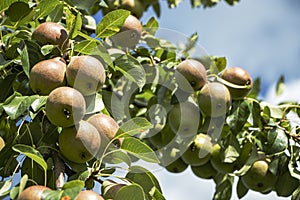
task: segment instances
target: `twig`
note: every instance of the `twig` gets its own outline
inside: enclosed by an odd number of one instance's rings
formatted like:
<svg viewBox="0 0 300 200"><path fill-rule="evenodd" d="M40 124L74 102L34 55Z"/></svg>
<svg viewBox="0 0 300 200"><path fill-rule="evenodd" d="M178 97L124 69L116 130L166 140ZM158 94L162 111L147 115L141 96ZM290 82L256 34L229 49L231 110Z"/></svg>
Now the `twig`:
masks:
<svg viewBox="0 0 300 200"><path fill-rule="evenodd" d="M54 152L52 158L53 158L54 166L55 183L56 189L60 190L63 186L65 182L64 174L65 170L64 162L61 160L56 152Z"/></svg>

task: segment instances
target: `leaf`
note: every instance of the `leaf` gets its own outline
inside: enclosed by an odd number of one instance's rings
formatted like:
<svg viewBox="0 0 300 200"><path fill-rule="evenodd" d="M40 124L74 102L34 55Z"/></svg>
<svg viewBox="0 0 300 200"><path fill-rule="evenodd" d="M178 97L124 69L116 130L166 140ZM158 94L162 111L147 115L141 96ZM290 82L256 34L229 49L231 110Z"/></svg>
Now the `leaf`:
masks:
<svg viewBox="0 0 300 200"><path fill-rule="evenodd" d="M226 57L214 57L213 59L214 63L217 68L218 72L219 72L223 71L226 67L227 63Z"/></svg>
<svg viewBox="0 0 300 200"><path fill-rule="evenodd" d="M133 57L129 55L125 54L123 55L118 57L115 61L116 70L120 71L128 80L133 82L137 84L140 89L145 85L146 81L146 74L144 69L138 61Z"/></svg>
<svg viewBox="0 0 300 200"><path fill-rule="evenodd" d="M6 9L12 4L15 2L20 1L18 0L2 0L0 4L0 11L2 14L2 11Z"/></svg>
<svg viewBox="0 0 300 200"><path fill-rule="evenodd" d="M117 133L117 138L125 137L129 136L133 136L139 133L142 133L149 129L153 127L153 126L146 118L142 117L137 117L132 119L131 119L121 125Z"/></svg>
<svg viewBox="0 0 300 200"><path fill-rule="evenodd" d="M123 163L123 162L127 164L127 166L130 166L131 164L131 160L129 156L121 150L119 149L117 150L111 151L106 154L105 155L104 159L102 160L106 163L113 164L118 164Z"/></svg>
<svg viewBox="0 0 300 200"><path fill-rule="evenodd" d="M41 0L37 5L37 7L35 9L36 12L35 17L36 20L40 18L44 17L51 13L60 2L59 0L50 0L52 1L46 0Z"/></svg>
<svg viewBox="0 0 300 200"><path fill-rule="evenodd" d="M130 14L130 11L119 9L118 10L112 11L105 15L97 26L96 29L96 37L101 38L109 37L119 32L126 19Z"/></svg>
<svg viewBox="0 0 300 200"><path fill-rule="evenodd" d="M60 2L60 3L56 5L56 6L53 10L48 16L46 20L47 21L56 22L60 22L63 16L63 10L64 6L62 2Z"/></svg>
<svg viewBox="0 0 300 200"><path fill-rule="evenodd" d="M54 199L56 200L61 199L63 192L63 190L44 190L42 194L42 200L54 200Z"/></svg>
<svg viewBox="0 0 300 200"><path fill-rule="evenodd" d="M33 147L21 144L17 144L13 146L12 149L17 152L23 154L28 157L30 158L40 165L44 170L46 173L47 168L47 164L40 152L33 148Z"/></svg>
<svg viewBox="0 0 300 200"><path fill-rule="evenodd" d="M17 74L11 74L7 76L3 79L1 77L0 82L0 102L4 102L6 99L8 97L12 95L14 91L13 88L13 82L15 81Z"/></svg>
<svg viewBox="0 0 300 200"><path fill-rule="evenodd" d="M10 189L12 185L12 179L9 179L9 180L1 182L0 183L0 197L4 196L8 194L9 194Z"/></svg>
<svg viewBox="0 0 300 200"><path fill-rule="evenodd" d="M237 191L238 198L240 199L245 196L248 192L249 190L243 183L240 177L237 184L236 192Z"/></svg>
<svg viewBox="0 0 300 200"><path fill-rule="evenodd" d="M235 109L233 113L227 117L226 121L230 127L233 133L236 134L240 132L247 120L250 114L248 103L245 101L240 102L242 103L238 102L233 103L233 106L235 106Z"/></svg>
<svg viewBox="0 0 300 200"><path fill-rule="evenodd" d="M12 120L16 119L24 113L29 107L38 97L38 95L34 95L32 96L17 96L14 98L7 104L3 105L3 108L7 114L8 115L10 116Z"/></svg>
<svg viewBox="0 0 300 200"><path fill-rule="evenodd" d="M233 176L225 175L222 179L221 181L217 181L216 184L216 189L213 198L213 200L229 200L231 199L232 191L232 187L234 179L234 177Z"/></svg>
<svg viewBox="0 0 300 200"><path fill-rule="evenodd" d="M155 190L159 193L161 193L162 192L158 181L154 175L148 170L140 166L133 166L129 168L129 171L126 176L129 180L135 183L140 185L148 196L150 197L149 199L151 199L151 193L154 189Z"/></svg>
<svg viewBox="0 0 300 200"><path fill-rule="evenodd" d="M32 10L27 3L23 2L13 2L6 11L5 13L9 18L12 22L16 22L23 18L25 16L29 14ZM21 11L23 12L20 12Z"/></svg>
<svg viewBox="0 0 300 200"><path fill-rule="evenodd" d="M28 175L26 174L22 176L20 183L19 189L19 193L21 193L24 189L28 180Z"/></svg>
<svg viewBox="0 0 300 200"><path fill-rule="evenodd" d="M73 180L68 182L67 182L64 184L62 189L63 191L62 197L68 196L71 199L75 199L76 197L79 193L84 187L85 186L85 182L80 180Z"/></svg>
<svg viewBox="0 0 300 200"><path fill-rule="evenodd" d="M275 154L281 152L283 152L288 146L288 139L285 133L282 129L276 128L274 128L268 132L267 139L267 143L264 150L267 154Z"/></svg>
<svg viewBox="0 0 300 200"><path fill-rule="evenodd" d="M236 148L231 145L229 145L226 149L224 155L225 153L224 157L225 155L224 162L227 163L232 163L239 157L239 153L236 149Z"/></svg>
<svg viewBox="0 0 300 200"><path fill-rule="evenodd" d="M159 163L159 161L156 155L152 149L147 145L140 140L136 138L132 137L125 137L123 141L121 146L121 150L122 149L135 156L145 161L155 163Z"/></svg>
<svg viewBox="0 0 300 200"><path fill-rule="evenodd" d="M130 184L132 185L124 186L117 192L117 193L114 199L115 200L143 200L145 199L145 195L143 190L142 187L136 184Z"/></svg>
<svg viewBox="0 0 300 200"><path fill-rule="evenodd" d="M23 49L19 51L21 58L22 66L23 70L27 77L29 77L30 65L29 57L27 47L25 43L23 42L24 47L23 48Z"/></svg>
<svg viewBox="0 0 300 200"><path fill-rule="evenodd" d="M94 94L96 95L86 96L85 95L86 105L87 105L86 108L86 113L84 114L90 114L102 111L105 107L103 102L102 97L99 93Z"/></svg>
<svg viewBox="0 0 300 200"><path fill-rule="evenodd" d="M158 21L153 17L151 17L146 24L146 31L153 35L155 35L156 32L159 27Z"/></svg>
<svg viewBox="0 0 300 200"><path fill-rule="evenodd" d="M78 12L75 18L75 16L70 17L69 21L67 21L68 28L69 32L69 38L74 39L78 34L78 33L81 29L82 25L82 21L81 14Z"/></svg>
<svg viewBox="0 0 300 200"><path fill-rule="evenodd" d="M276 95L278 96L282 94L284 89L284 77L285 76L281 75L276 85Z"/></svg>
<svg viewBox="0 0 300 200"><path fill-rule="evenodd" d="M36 112L42 107L46 104L47 98L47 96L39 96L37 99L32 102L31 107L32 108L34 112Z"/></svg>
<svg viewBox="0 0 300 200"><path fill-rule="evenodd" d="M164 196L163 197L162 193L155 187L154 186L150 192L150 196L154 198L151 199L158 200L166 200Z"/></svg>
<svg viewBox="0 0 300 200"><path fill-rule="evenodd" d="M253 98L257 98L260 92L261 88L261 80L259 77L257 78L253 81L252 89L249 95L248 96L248 97Z"/></svg>

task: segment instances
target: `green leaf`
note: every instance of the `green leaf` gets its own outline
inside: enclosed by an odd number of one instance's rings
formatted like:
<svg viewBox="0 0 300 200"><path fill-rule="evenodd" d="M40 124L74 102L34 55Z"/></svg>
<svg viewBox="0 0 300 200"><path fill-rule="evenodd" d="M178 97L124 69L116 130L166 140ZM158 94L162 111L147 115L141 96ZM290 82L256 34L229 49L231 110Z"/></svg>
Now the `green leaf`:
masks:
<svg viewBox="0 0 300 200"><path fill-rule="evenodd" d="M276 95L278 96L282 94L284 89L284 77L285 76L281 75L276 85Z"/></svg>
<svg viewBox="0 0 300 200"><path fill-rule="evenodd" d="M74 16L72 12L68 10L70 12L67 12L67 27L69 31L69 38L74 39L78 34L78 32L80 32L82 24L82 21L81 14L78 12L76 16L75 15Z"/></svg>
<svg viewBox="0 0 300 200"><path fill-rule="evenodd" d="M74 50L74 51L79 53L82 54L89 55L96 50L98 45L99 45L99 41L95 40L85 40L80 42L76 44L75 43Z"/></svg>
<svg viewBox="0 0 300 200"><path fill-rule="evenodd" d="M34 112L36 112L42 107L46 104L47 98L47 96L39 96L37 99L32 102L31 107L32 108Z"/></svg>
<svg viewBox="0 0 300 200"><path fill-rule="evenodd" d="M97 26L96 29L96 37L102 38L109 37L119 32L126 19L130 14L130 11L120 9L110 12L104 16Z"/></svg>
<svg viewBox="0 0 300 200"><path fill-rule="evenodd" d="M161 191L160 191L155 187L154 186L150 192L150 197L151 195L152 199L157 200L166 200L164 196L162 195Z"/></svg>
<svg viewBox="0 0 300 200"><path fill-rule="evenodd" d="M46 20L47 21L56 22L60 22L63 16L63 10L64 6L62 2L60 2L60 3L56 5L56 6L53 10L48 16Z"/></svg>
<svg viewBox="0 0 300 200"><path fill-rule="evenodd" d="M27 3L23 2L13 2L6 11L5 13L9 18L12 22L16 22L23 18L25 16L29 14L32 10ZM20 12L21 11L23 12Z"/></svg>
<svg viewBox="0 0 300 200"><path fill-rule="evenodd" d="M118 150L114 150L107 153L107 155L106 153L104 159L102 160L106 163L113 164L119 164L124 162L128 166L132 165L131 164L131 160L129 156L121 150L119 148Z"/></svg>
<svg viewBox="0 0 300 200"><path fill-rule="evenodd" d="M64 191L62 190L44 190L42 194L42 200L54 200L61 199L62 195Z"/></svg>
<svg viewBox="0 0 300 200"><path fill-rule="evenodd" d="M233 103L234 111L231 115L228 116L226 120L232 131L235 134L239 133L239 132L243 127L247 120L250 114L249 105L248 107L248 102L244 101L240 102L235 102Z"/></svg>
<svg viewBox="0 0 300 200"><path fill-rule="evenodd" d="M142 187L136 184L130 184L132 185L125 186L120 189L117 193L114 199L115 200L143 200L145 199L145 195L143 190Z"/></svg>
<svg viewBox="0 0 300 200"><path fill-rule="evenodd" d="M67 196L71 198L69 199L75 199L76 197L79 193L84 187L85 186L85 182L80 180L74 180L67 182L63 185L63 189L62 187L63 192L62 196L64 197Z"/></svg>
<svg viewBox="0 0 300 200"><path fill-rule="evenodd" d="M135 156L145 161L155 163L159 163L159 161L156 155L151 148L140 140L136 138L132 137L125 137L122 143L121 148L122 149Z"/></svg>
<svg viewBox="0 0 300 200"><path fill-rule="evenodd" d="M121 125L117 133L117 138L125 137L129 136L133 136L137 134L142 133L149 129L153 127L153 125L145 118L141 117L137 117L132 119L131 119Z"/></svg>
<svg viewBox="0 0 300 200"><path fill-rule="evenodd" d="M153 35L155 35L156 32L159 27L158 21L153 17L151 17L146 24L146 31Z"/></svg>
<svg viewBox="0 0 300 200"><path fill-rule="evenodd" d="M133 57L129 55L125 54L123 55L118 57L115 61L116 70L120 71L128 80L133 82L137 84L140 89L145 85L146 79L146 74L144 69L138 61Z"/></svg>
<svg viewBox="0 0 300 200"><path fill-rule="evenodd" d="M261 80L259 77L257 78L253 81L253 84L252 89L249 95L248 96L248 97L253 98L257 98L260 92L261 88Z"/></svg>
<svg viewBox="0 0 300 200"><path fill-rule="evenodd" d="M105 107L103 102L102 97L99 93L94 94L96 95L86 96L85 98L87 107L86 108L86 113L84 114L90 114L102 111Z"/></svg>
<svg viewBox="0 0 300 200"><path fill-rule="evenodd" d="M275 154L281 152L283 152L288 146L288 139L285 133L282 129L276 128L274 128L268 132L267 139L267 144L263 147L265 147L264 151L268 154Z"/></svg>
<svg viewBox="0 0 300 200"><path fill-rule="evenodd" d="M153 195L154 193L152 192L156 191L157 195L162 192L158 181L154 175L148 170L140 166L133 166L129 168L129 171L125 178L127 178L131 181L135 183L140 185L143 189L144 190L146 195L151 199L151 194Z"/></svg>
<svg viewBox="0 0 300 200"><path fill-rule="evenodd" d="M22 176L20 183L19 189L19 193L21 193L24 189L26 186L26 184L28 180L28 175L26 174Z"/></svg>
<svg viewBox="0 0 300 200"><path fill-rule="evenodd" d="M236 189L239 200L240 199L246 195L248 193L249 189L245 186L240 178L239 179L237 185L237 189Z"/></svg>
<svg viewBox="0 0 300 200"><path fill-rule="evenodd" d="M229 200L231 199L232 191L232 187L234 179L234 176L224 175L224 177L220 180L216 182L216 189L213 198L213 200Z"/></svg>
<svg viewBox="0 0 300 200"><path fill-rule="evenodd" d="M28 53L28 50L26 45L23 41L24 46L22 50L20 50L20 53L19 51L21 58L22 66L23 70L27 77L29 77L30 67L30 61Z"/></svg>
<svg viewBox="0 0 300 200"><path fill-rule="evenodd" d="M9 180L1 182L0 183L0 197L4 196L9 194L10 189L12 185L12 179L9 179Z"/></svg>
<svg viewBox="0 0 300 200"><path fill-rule="evenodd" d="M30 158L40 165L44 170L46 173L47 168L47 164L40 152L33 148L33 147L21 144L17 144L13 146L12 149L17 152L23 154L28 157Z"/></svg>
<svg viewBox="0 0 300 200"><path fill-rule="evenodd" d="M60 2L59 0L50 0L52 1L46 0L41 0L37 5L37 7L35 9L36 13L35 14L35 18L36 20L40 18L44 17L50 14Z"/></svg>
<svg viewBox="0 0 300 200"><path fill-rule="evenodd" d="M15 2L18 2L20 0L2 0L0 4L0 11L2 14L2 11L6 9L12 4Z"/></svg>
<svg viewBox="0 0 300 200"><path fill-rule="evenodd" d="M3 79L1 77L0 82L0 89L1 87L0 94L0 102L4 102L6 99L8 97L12 95L14 91L13 88L13 82L15 81L17 74L11 74L7 76Z"/></svg>
<svg viewBox="0 0 300 200"><path fill-rule="evenodd" d="M225 156L224 161L226 163L232 163L239 157L239 153L236 149L236 148L231 145L229 145L226 149L224 155Z"/></svg>
<svg viewBox="0 0 300 200"><path fill-rule="evenodd" d="M23 114L24 114L24 112L28 110L29 106L38 98L38 95L35 95L31 96L17 96L14 98L7 104L3 105L3 108L7 114L8 115L14 120L15 119L16 119Z"/></svg>

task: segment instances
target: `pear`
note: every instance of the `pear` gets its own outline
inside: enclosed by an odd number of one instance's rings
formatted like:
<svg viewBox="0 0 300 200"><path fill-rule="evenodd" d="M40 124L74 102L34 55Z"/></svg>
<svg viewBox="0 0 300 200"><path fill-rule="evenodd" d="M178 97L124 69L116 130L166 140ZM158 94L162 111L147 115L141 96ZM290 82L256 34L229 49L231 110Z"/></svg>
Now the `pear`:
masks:
<svg viewBox="0 0 300 200"><path fill-rule="evenodd" d="M84 163L92 159L98 152L101 145L101 138L97 130L93 125L86 121L82 120L75 126L63 128L59 136L58 143L61 154L68 160L78 164Z"/></svg>
<svg viewBox="0 0 300 200"><path fill-rule="evenodd" d="M53 90L58 87L63 86L66 84L65 76L66 66L65 62L62 58L58 57L47 60L45 60L41 61L34 65L30 72L29 78L30 82L31 89L36 93L40 95L47 95Z"/></svg>
<svg viewBox="0 0 300 200"><path fill-rule="evenodd" d="M183 161L181 157L178 158L174 161L165 167L166 170L172 173L180 173L184 171L188 168L188 164L187 164Z"/></svg>
<svg viewBox="0 0 300 200"><path fill-rule="evenodd" d="M83 95L78 91L77 90L70 87L59 87L55 89L49 94L49 95L47 99L45 108L47 117L51 123L57 126L64 127L68 127L72 126L80 121L83 117L85 113L86 109L86 104Z"/></svg>
<svg viewBox="0 0 300 200"><path fill-rule="evenodd" d="M73 56L70 61L67 67L66 71L66 75L67 83L74 88L81 92L84 96L88 96L94 94L100 90L102 85L104 84L106 77L105 70L103 65L99 60L94 57L90 56Z"/></svg>
<svg viewBox="0 0 300 200"><path fill-rule="evenodd" d="M0 152L5 146L5 142L1 136L0 137Z"/></svg>
<svg viewBox="0 0 300 200"><path fill-rule="evenodd" d="M212 179L217 173L217 172L213 167L210 162L207 162L206 164L199 166L191 166L191 171L192 169L193 174L200 178L207 179Z"/></svg>
<svg viewBox="0 0 300 200"><path fill-rule="evenodd" d="M75 199L76 200L104 200L104 198L100 195L92 190L82 190L84 191L80 191L78 195Z"/></svg>
<svg viewBox="0 0 300 200"><path fill-rule="evenodd" d="M17 199L18 200L41 200L42 198L42 194L45 190L49 190L51 189L45 186L39 185L35 185L33 186L28 187L20 193Z"/></svg>

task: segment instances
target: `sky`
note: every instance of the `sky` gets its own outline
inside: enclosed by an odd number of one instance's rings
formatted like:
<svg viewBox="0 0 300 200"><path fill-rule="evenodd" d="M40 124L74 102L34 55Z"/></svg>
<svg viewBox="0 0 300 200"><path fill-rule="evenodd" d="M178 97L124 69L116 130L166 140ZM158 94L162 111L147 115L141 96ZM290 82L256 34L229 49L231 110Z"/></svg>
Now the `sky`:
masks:
<svg viewBox="0 0 300 200"><path fill-rule="evenodd" d="M300 55L300 15L299 11L300 5L299 1L295 0L241 0L238 4L232 7L222 2L215 7L206 9L200 8L192 10L189 1L185 1L175 9L167 9L167 1L162 1L162 16L158 19L161 30L168 30L169 36L162 36L172 38L172 34L182 37L187 37L196 32L199 34L198 46L206 51L207 54L217 56L224 56L227 58L228 66L239 66L245 68L251 75L254 79L260 76L262 84L261 93L261 98L271 103L278 103L284 100L291 100L300 102L300 75L299 71ZM215 185L213 181L196 178L189 169L179 174L172 174L163 169L155 172L161 184L164 194L168 200L186 199L193 200L206 199L212 199ZM289 199L279 197L273 192L267 195L263 195L256 192L250 191L242 200L248 200L257 199L271 200ZM285 76L285 88L284 93L280 96L275 96L275 85L281 74ZM141 19L144 24L154 15L153 11L149 10ZM235 187L234 186L232 199L237 199Z"/></svg>

